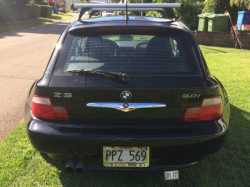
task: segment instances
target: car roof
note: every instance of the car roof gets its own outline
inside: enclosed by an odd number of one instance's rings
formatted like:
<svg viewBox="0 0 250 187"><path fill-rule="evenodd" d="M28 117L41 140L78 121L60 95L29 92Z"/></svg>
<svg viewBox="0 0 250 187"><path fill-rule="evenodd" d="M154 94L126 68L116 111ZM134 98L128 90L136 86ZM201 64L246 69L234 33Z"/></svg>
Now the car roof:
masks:
<svg viewBox="0 0 250 187"><path fill-rule="evenodd" d="M141 26L158 27L162 27L186 31L186 27L182 26L184 25L178 21L176 21L169 19L152 17L136 16L129 16L129 20L127 21L125 20L125 16L114 16L110 17L100 17L94 18L84 19L80 21L76 21L71 27L70 30L89 28L94 27L92 28L100 27L121 26Z"/></svg>

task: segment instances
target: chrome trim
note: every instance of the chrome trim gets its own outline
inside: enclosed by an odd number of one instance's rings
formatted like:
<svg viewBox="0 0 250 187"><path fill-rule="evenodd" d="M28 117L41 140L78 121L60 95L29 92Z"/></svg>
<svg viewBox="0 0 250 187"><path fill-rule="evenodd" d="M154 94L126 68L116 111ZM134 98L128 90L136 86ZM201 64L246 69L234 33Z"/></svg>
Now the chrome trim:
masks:
<svg viewBox="0 0 250 187"><path fill-rule="evenodd" d="M149 108L161 108L166 107L166 104L160 103L111 103L100 102L96 103L88 103L87 106L90 107L108 108L111 108L122 111L123 112L129 112L136 109Z"/></svg>

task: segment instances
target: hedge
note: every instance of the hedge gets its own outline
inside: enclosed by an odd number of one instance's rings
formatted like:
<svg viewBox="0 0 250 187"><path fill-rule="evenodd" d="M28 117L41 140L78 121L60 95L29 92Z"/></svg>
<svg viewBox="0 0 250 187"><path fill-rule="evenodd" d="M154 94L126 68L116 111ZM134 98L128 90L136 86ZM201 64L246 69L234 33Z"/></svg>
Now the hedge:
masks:
<svg viewBox="0 0 250 187"><path fill-rule="evenodd" d="M25 20L33 19L37 19L40 15L41 8L40 7L36 5L32 5L20 6L12 5L4 3L0 3L0 22L9 22Z"/></svg>
<svg viewBox="0 0 250 187"><path fill-rule="evenodd" d="M199 21L198 15L202 13L202 9L204 8L204 4L202 1L198 1L194 3L190 0L151 0L155 3L182 3L183 5L183 7L174 9L175 14L178 19L179 20L185 24L192 30L196 30L198 27L198 19Z"/></svg>
<svg viewBox="0 0 250 187"><path fill-rule="evenodd" d="M227 10L230 14L233 21L236 21L238 16L238 11L240 8L236 6L231 7L230 5L230 1L226 0L205 0L205 6L202 12L205 13L213 13L220 14L224 13L225 10Z"/></svg>
<svg viewBox="0 0 250 187"><path fill-rule="evenodd" d="M199 21L198 15L202 13L202 9L204 8L204 3L198 1L194 3L190 0L180 0L178 1L183 3L183 7L181 8L176 8L175 10L175 14L179 20L185 24L192 30L197 30L198 28L198 19Z"/></svg>
<svg viewBox="0 0 250 187"><path fill-rule="evenodd" d="M41 8L40 17L50 18L52 15L52 11L53 7L51 6L40 5Z"/></svg>
<svg viewBox="0 0 250 187"><path fill-rule="evenodd" d="M40 5L44 5L48 6L50 4L47 2L41 2L37 3Z"/></svg>

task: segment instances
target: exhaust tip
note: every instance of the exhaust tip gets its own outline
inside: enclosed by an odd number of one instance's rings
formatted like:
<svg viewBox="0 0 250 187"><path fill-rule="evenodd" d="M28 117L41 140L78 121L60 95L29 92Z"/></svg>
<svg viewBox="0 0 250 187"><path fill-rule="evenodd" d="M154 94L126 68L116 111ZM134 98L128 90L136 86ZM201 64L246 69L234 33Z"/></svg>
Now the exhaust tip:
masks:
<svg viewBox="0 0 250 187"><path fill-rule="evenodd" d="M76 165L75 171L78 173L84 173L85 172L87 168L85 163L79 160Z"/></svg>
<svg viewBox="0 0 250 187"><path fill-rule="evenodd" d="M65 167L65 171L69 173L71 173L75 170L76 164L77 161L75 160L70 159L67 163Z"/></svg>

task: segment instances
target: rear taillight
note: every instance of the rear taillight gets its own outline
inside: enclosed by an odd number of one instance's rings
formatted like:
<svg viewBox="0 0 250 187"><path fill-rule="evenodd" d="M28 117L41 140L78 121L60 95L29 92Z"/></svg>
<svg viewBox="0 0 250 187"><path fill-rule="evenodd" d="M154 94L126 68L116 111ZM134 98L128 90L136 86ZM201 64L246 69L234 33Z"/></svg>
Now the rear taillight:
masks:
<svg viewBox="0 0 250 187"><path fill-rule="evenodd" d="M217 119L221 117L223 113L223 109L221 97L217 97L203 98L201 105L196 107L189 107L186 111L184 118L184 121L200 121L213 120Z"/></svg>
<svg viewBox="0 0 250 187"><path fill-rule="evenodd" d="M69 121L68 113L67 112L66 108L65 108L61 106L53 106L51 102L50 98L41 97L37 96L33 96L32 101L31 107L32 113L35 117L42 119L54 120L63 121Z"/></svg>

